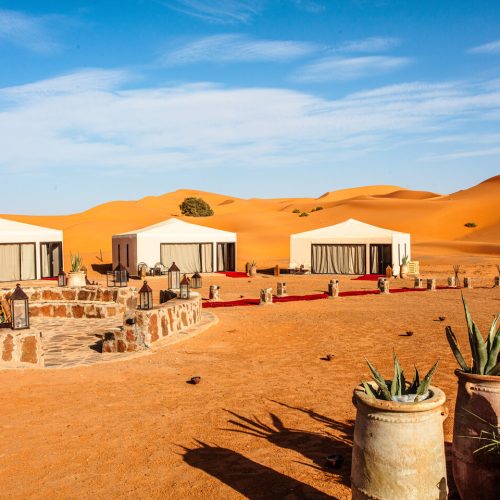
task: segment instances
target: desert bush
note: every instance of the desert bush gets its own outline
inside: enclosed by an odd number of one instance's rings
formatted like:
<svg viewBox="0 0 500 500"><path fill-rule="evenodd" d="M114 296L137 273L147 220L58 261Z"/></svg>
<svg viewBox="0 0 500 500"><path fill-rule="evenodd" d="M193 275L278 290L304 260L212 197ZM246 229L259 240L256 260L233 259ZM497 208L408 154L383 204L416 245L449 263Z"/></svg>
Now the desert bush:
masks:
<svg viewBox="0 0 500 500"><path fill-rule="evenodd" d="M309 215L307 212L304 212L300 213L299 217L305 217Z"/></svg>
<svg viewBox="0 0 500 500"><path fill-rule="evenodd" d="M200 198L192 197L187 197L179 206L182 214L187 216L200 217L212 216L215 213L207 202Z"/></svg>
<svg viewBox="0 0 500 500"><path fill-rule="evenodd" d="M291 212L295 214L299 214L301 213L300 209L295 209Z"/></svg>
<svg viewBox="0 0 500 500"><path fill-rule="evenodd" d="M323 207L322 206L318 206L314 208L310 211L313 212L323 210Z"/></svg>
<svg viewBox="0 0 500 500"><path fill-rule="evenodd" d="M464 226L469 228L473 228L477 227L477 224L474 222L468 222L464 224Z"/></svg>

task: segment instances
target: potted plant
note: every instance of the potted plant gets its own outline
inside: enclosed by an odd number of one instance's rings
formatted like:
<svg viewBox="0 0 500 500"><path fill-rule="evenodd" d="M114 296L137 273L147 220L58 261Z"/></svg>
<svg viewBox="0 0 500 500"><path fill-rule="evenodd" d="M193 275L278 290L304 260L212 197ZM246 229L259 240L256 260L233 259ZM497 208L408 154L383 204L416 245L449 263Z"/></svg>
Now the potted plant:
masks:
<svg viewBox="0 0 500 500"><path fill-rule="evenodd" d="M402 258L400 269L400 277L404 279L405 278L406 278L408 273L408 269L409 257L406 255L405 254Z"/></svg>
<svg viewBox="0 0 500 500"><path fill-rule="evenodd" d="M70 254L71 271L69 271L68 275L67 286L72 287L82 287L86 285L85 272L82 271L83 259L79 253L74 254Z"/></svg>
<svg viewBox="0 0 500 500"><path fill-rule="evenodd" d="M374 380L370 382L363 381L354 391L353 402L357 409L352 454L351 485L353 499L380 498L386 499L421 498L447 498L446 465L444 443L443 422L448 414L444 406L446 398L444 392L429 384L437 366L437 362L422 379L415 367L413 380L408 382L396 355L394 353L394 374L392 380L385 380L370 362L367 362Z"/></svg>
<svg viewBox="0 0 500 500"><path fill-rule="evenodd" d="M256 276L257 272L257 265L255 261L251 261L248 265L248 274L251 278L252 277Z"/></svg>
<svg viewBox="0 0 500 500"><path fill-rule="evenodd" d="M455 372L458 378L458 387L455 411L453 438L453 474L459 492L462 498L488 499L498 498L500 479L500 454L489 453L479 449L476 438L491 430L488 423L496 426L500 420L500 335L499 314L493 321L485 341L476 324L472 319L466 301L462 295L472 361L469 365L465 360L451 326L446 326L446 336L455 357L460 367Z"/></svg>

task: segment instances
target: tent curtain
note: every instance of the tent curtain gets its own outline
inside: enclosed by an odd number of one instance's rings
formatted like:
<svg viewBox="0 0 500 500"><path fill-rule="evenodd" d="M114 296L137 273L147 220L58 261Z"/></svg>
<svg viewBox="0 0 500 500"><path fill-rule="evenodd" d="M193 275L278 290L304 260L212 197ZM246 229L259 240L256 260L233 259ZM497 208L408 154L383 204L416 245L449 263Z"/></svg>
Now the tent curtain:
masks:
<svg viewBox="0 0 500 500"><path fill-rule="evenodd" d="M217 243L217 271L224 271L226 268L226 247L224 243Z"/></svg>
<svg viewBox="0 0 500 500"><path fill-rule="evenodd" d="M21 275L20 268L19 248L19 244L0 244L0 281L11 281L20 280Z"/></svg>
<svg viewBox="0 0 500 500"><path fill-rule="evenodd" d="M200 248L201 258L201 268L197 271L206 272L213 272L213 243L205 243L200 245L201 249Z"/></svg>
<svg viewBox="0 0 500 500"><path fill-rule="evenodd" d="M312 244L312 272L322 274L365 274L366 266L366 249L365 245L324 245Z"/></svg>
<svg viewBox="0 0 500 500"><path fill-rule="evenodd" d="M182 273L193 273L201 270L200 248L200 244L161 244L161 263L167 267L167 270L174 261Z"/></svg>
<svg viewBox="0 0 500 500"><path fill-rule="evenodd" d="M373 274L378 274L379 270L379 247L376 245L370 245L370 259L371 267L370 272Z"/></svg>
<svg viewBox="0 0 500 500"><path fill-rule="evenodd" d="M21 280L32 280L36 279L35 258L35 244L21 244Z"/></svg>

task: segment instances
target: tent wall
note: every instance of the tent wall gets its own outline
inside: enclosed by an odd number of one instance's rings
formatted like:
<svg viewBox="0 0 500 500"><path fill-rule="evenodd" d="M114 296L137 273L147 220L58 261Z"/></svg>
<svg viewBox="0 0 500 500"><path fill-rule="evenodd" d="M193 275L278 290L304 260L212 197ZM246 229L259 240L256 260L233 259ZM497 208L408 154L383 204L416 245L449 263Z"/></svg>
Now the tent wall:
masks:
<svg viewBox="0 0 500 500"><path fill-rule="evenodd" d="M121 263L127 270L130 275L137 275L137 266L139 262L137 258L138 251L137 246L137 240L136 235L127 235L123 236L113 236L112 241L112 268L114 269ZM153 265L160 260L159 259L153 263Z"/></svg>

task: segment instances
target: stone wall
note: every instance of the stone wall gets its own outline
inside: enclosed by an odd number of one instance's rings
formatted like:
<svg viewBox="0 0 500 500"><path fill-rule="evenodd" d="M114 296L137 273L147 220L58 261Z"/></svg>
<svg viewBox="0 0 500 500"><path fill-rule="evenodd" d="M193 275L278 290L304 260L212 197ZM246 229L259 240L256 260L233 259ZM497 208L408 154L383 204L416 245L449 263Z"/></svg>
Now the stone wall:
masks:
<svg viewBox="0 0 500 500"><path fill-rule="evenodd" d="M115 316L137 306L137 288L132 287L114 288L109 288L97 286L88 286L80 288L54 287L28 287L23 289L30 301L30 316L37 317L80 318L103 318ZM13 289L0 289L0 300L6 300L10 295Z"/></svg>
<svg viewBox="0 0 500 500"><path fill-rule="evenodd" d="M0 331L0 368L35 367L44 367L44 362L41 333L32 329L15 331L10 329L2 329Z"/></svg>
<svg viewBox="0 0 500 500"><path fill-rule="evenodd" d="M192 298L188 300L175 299L155 307L151 310L131 310L126 312L124 316L124 322L122 331L112 333L103 342L102 352L127 352L139 350L150 347L152 343L162 338L186 329L200 322L202 313L202 306L200 294L193 294Z"/></svg>

